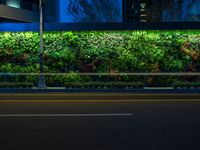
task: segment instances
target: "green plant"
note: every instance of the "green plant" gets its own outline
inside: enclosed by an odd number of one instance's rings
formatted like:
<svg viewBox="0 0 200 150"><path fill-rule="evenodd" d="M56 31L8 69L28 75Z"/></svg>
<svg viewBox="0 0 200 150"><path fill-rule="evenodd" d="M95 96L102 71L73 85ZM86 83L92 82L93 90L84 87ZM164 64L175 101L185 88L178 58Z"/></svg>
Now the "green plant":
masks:
<svg viewBox="0 0 200 150"><path fill-rule="evenodd" d="M1 82L0 84L0 88L32 88L34 86L33 83L23 82Z"/></svg>
<svg viewBox="0 0 200 150"><path fill-rule="evenodd" d="M68 88L83 88L88 89L86 88L92 89L90 88L97 89L101 89L105 88L114 89L124 89L128 87L131 88L144 88L144 83L140 82L129 82L131 83L125 82L87 82L89 83L84 82L80 83L76 82L69 82L65 84L65 87Z"/></svg>
<svg viewBox="0 0 200 150"><path fill-rule="evenodd" d="M180 82L176 82L172 85L175 89L180 88L199 88L200 86L200 82L190 82L186 81L182 82L184 81L178 81Z"/></svg>
<svg viewBox="0 0 200 150"><path fill-rule="evenodd" d="M157 77L125 76L117 75L117 73L126 72L192 72L200 72L200 62L200 34L199 30L191 31L110 31L102 32L104 31L60 32L44 32L44 63L45 73L55 73L54 76L45 76L47 85L62 85L68 82L92 82L96 81L101 82L131 82L140 81L145 82L147 86L171 86L173 82L179 81L180 77ZM6 32L0 34L0 73L39 73L39 34L35 32L21 32L21 33ZM37 85L38 76L33 76L29 75L25 76L16 76L2 75L0 77L0 81L15 82L32 82ZM91 76L80 76L79 73L89 73L87 72L98 73L111 73L111 76L99 76L95 77ZM65 75L56 75L62 73L62 74L69 73ZM106 84L101 86L112 86ZM116 86L121 86L111 83Z"/></svg>

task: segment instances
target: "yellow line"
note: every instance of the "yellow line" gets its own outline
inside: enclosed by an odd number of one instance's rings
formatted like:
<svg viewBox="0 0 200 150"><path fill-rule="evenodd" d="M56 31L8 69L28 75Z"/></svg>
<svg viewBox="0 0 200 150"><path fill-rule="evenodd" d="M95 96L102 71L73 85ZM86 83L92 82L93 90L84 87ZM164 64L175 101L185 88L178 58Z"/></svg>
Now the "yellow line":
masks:
<svg viewBox="0 0 200 150"><path fill-rule="evenodd" d="M185 100L179 99L172 100L170 99L166 99L162 100L0 100L0 103L28 103L26 102L35 103L86 103L84 102L91 103L103 103L108 102L106 103L111 102L200 102L200 100L196 99Z"/></svg>
<svg viewBox="0 0 200 150"><path fill-rule="evenodd" d="M184 95L195 95L200 96L200 93L179 93L181 94L174 93L176 94L170 93L166 93L160 94L154 93L150 94L152 93L143 93L139 94L131 93L119 93L121 94L117 93L94 93L96 94L92 93L54 93L56 94L52 93L43 93L45 94L41 93L43 94L39 93L33 93L35 94L29 93L31 94L27 93L29 94L25 93L27 94L0 94L2 96L45 96L49 95L62 96L64 95L69 96L76 95L74 96L90 95L94 95L94 96L98 95L102 96L100 95L106 95L110 96L109 95L113 96L124 95L133 95L135 96L140 95L138 96L143 95L150 95L155 96L160 95L158 96L162 95L160 96L165 95L173 95L177 96Z"/></svg>

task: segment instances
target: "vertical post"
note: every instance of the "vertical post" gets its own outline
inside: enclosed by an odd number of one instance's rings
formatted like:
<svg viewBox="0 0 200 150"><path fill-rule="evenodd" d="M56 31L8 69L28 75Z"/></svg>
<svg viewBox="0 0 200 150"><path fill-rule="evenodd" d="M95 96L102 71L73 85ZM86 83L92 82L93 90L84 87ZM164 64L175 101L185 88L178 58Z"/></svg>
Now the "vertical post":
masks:
<svg viewBox="0 0 200 150"><path fill-rule="evenodd" d="M39 77L38 88L44 88L46 87L45 82L44 72L43 59L43 32L44 28L43 30L44 25L43 18L43 0L39 0L39 5L40 21L40 50L39 59L40 63L39 61L40 70Z"/></svg>

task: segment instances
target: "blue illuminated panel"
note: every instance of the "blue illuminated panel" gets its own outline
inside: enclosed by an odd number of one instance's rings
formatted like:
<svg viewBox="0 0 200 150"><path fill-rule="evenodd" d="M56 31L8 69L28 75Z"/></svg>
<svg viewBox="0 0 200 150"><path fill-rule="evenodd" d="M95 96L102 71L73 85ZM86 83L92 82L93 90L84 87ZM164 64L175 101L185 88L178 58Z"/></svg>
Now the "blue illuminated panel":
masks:
<svg viewBox="0 0 200 150"><path fill-rule="evenodd" d="M0 32L14 32L29 31L39 31L39 24L33 23L0 23Z"/></svg>
<svg viewBox="0 0 200 150"><path fill-rule="evenodd" d="M46 23L44 27L45 31L83 31L102 30L104 31L109 30L185 30L200 29L200 22L195 22L197 23L191 22L186 22L178 23L174 22L176 23ZM39 24L27 23L0 23L0 32L17 32L30 31L34 31L39 32Z"/></svg>

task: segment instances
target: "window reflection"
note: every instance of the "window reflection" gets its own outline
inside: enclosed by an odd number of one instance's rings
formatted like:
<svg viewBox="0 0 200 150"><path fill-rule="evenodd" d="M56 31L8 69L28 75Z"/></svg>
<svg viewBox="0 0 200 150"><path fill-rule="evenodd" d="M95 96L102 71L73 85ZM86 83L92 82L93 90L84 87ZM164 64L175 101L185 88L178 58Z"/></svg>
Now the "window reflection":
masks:
<svg viewBox="0 0 200 150"><path fill-rule="evenodd" d="M67 8L68 15L71 17L73 22L122 22L120 21L127 22L172 22L195 21L200 21L200 0L69 0Z"/></svg>
<svg viewBox="0 0 200 150"><path fill-rule="evenodd" d="M72 19L73 22L121 22L122 20L122 7L121 0L69 0L67 8L68 15L70 15Z"/></svg>
<svg viewBox="0 0 200 150"><path fill-rule="evenodd" d="M123 8L124 19L122 19L126 22L172 22L191 21L200 21L200 10L199 12L200 6L200 1L198 0L123 0L124 10Z"/></svg>

